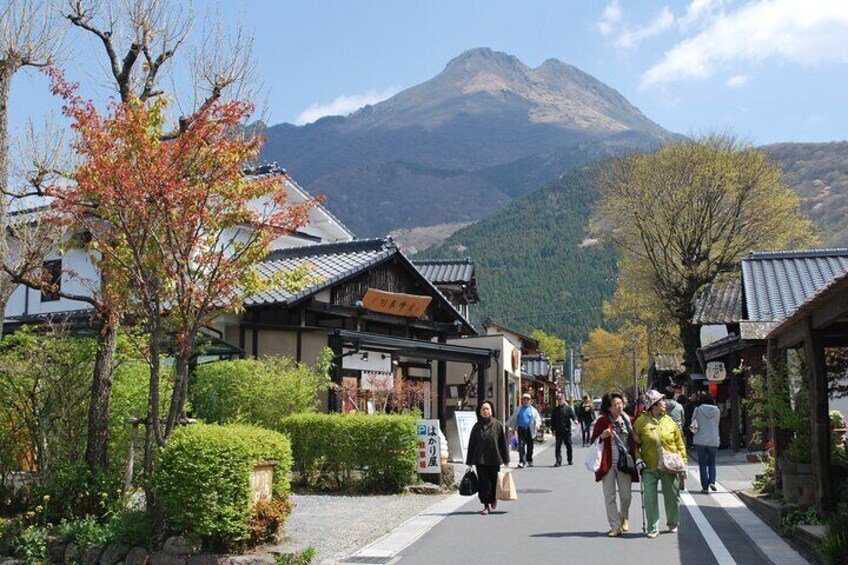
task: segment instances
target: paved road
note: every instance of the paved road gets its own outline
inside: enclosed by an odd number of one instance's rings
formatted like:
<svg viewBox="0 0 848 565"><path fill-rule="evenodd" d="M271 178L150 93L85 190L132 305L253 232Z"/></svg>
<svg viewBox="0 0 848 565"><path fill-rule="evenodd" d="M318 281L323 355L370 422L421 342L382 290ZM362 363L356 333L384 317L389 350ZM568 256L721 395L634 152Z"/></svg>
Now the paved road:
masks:
<svg viewBox="0 0 848 565"><path fill-rule="evenodd" d="M595 565L605 563L658 563L715 564L805 563L777 541L763 543L753 534L749 537L736 521L741 521L749 532L754 532L739 515L746 512L734 495L725 491L709 495L701 494L696 478L687 483L694 490L685 494L679 534L663 533L651 541L642 533L641 498L636 484L631 511L631 531L616 539L608 538L600 486L582 464L587 449L577 447L573 466L553 467L553 449L546 449L536 456L536 467L512 470L520 498L516 501L500 504L498 510L487 516L482 516L476 496L447 515L418 540L401 548L390 560L362 560L357 562L389 562L403 565L466 564L470 563L497 564L531 563L535 565L581 562Z"/></svg>

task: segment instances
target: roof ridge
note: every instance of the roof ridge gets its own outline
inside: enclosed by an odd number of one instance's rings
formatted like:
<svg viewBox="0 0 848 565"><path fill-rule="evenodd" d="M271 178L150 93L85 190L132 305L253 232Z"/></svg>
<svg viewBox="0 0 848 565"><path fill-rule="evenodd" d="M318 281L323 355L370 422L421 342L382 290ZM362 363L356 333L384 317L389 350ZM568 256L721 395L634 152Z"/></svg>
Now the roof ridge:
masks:
<svg viewBox="0 0 848 565"><path fill-rule="evenodd" d="M371 239L360 239L343 242L332 242L292 247L275 250L268 254L262 261L265 262L297 257L323 255L339 253L352 253L368 251L375 251L392 248L397 249L397 246L392 242L383 238L375 238Z"/></svg>
<svg viewBox="0 0 848 565"><path fill-rule="evenodd" d="M463 259L428 259L418 260L410 259L414 264L419 265L428 265L451 264L474 264L470 257L467 257Z"/></svg>
<svg viewBox="0 0 848 565"><path fill-rule="evenodd" d="M748 256L742 259L742 261L747 261L769 259L794 258L816 257L839 256L848 256L848 248L818 248L802 250L766 251L751 251Z"/></svg>

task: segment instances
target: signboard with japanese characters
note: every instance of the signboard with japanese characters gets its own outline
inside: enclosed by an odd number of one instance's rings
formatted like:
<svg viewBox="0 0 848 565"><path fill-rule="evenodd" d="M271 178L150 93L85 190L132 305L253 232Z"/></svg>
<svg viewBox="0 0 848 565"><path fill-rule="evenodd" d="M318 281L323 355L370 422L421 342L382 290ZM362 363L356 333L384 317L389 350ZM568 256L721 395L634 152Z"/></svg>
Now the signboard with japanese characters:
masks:
<svg viewBox="0 0 848 565"><path fill-rule="evenodd" d="M368 310L393 315L413 318L417 318L421 317L432 300L432 297L399 293L393 293L370 288L366 292L362 299L363 306Z"/></svg>
<svg viewBox="0 0 848 565"><path fill-rule="evenodd" d="M441 472L441 451L439 433L439 421L436 419L423 419L418 421L418 458L417 467L418 473L425 474L436 474Z"/></svg>
<svg viewBox="0 0 848 565"><path fill-rule="evenodd" d="M706 377L708 381L715 382L720 382L725 380L726 376L726 371L725 366L723 362L714 361L707 363Z"/></svg>

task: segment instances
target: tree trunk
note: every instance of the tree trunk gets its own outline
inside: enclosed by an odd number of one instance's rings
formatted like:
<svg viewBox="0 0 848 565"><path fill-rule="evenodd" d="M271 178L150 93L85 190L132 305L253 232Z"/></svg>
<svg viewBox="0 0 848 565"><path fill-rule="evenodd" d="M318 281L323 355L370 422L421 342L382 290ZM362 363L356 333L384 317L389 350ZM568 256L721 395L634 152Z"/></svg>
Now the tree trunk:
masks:
<svg viewBox="0 0 848 565"><path fill-rule="evenodd" d="M4 228L4 233L0 240L0 265L5 265L8 251L8 243L5 232L7 224L8 208L8 177L9 155L8 126L8 105L11 83L16 68L9 60L0 62L0 223ZM0 338L2 335L6 303L10 293L0 296L0 311L3 315L0 319ZM8 275L0 270L0 289L4 288L9 285Z"/></svg>
<svg viewBox="0 0 848 565"><path fill-rule="evenodd" d="M120 321L118 315L111 310L101 316L103 325L100 333L95 363L94 374L90 397L87 442L85 454L85 461L90 471L95 474L108 472L109 466L108 450L109 438L109 414L114 365Z"/></svg>
<svg viewBox="0 0 848 565"><path fill-rule="evenodd" d="M691 322L694 313L691 312L678 318L678 324L680 340L684 350L684 362L687 372L701 372L701 370L696 352L700 345L699 331Z"/></svg>

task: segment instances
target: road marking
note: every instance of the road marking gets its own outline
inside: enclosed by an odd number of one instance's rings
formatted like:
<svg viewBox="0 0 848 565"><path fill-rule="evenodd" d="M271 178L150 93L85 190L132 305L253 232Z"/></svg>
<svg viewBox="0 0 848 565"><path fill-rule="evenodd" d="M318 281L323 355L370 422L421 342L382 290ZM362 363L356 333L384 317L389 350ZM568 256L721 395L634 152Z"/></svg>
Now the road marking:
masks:
<svg viewBox="0 0 848 565"><path fill-rule="evenodd" d="M735 561L717 534L701 511L694 499L687 491L681 491L681 501L686 506L694 520L706 542L710 550L719 564L724 565L735 565Z"/></svg>
<svg viewBox="0 0 848 565"><path fill-rule="evenodd" d="M802 565L810 563L805 559L770 527L755 514L733 493L717 482L717 492L710 494L710 499L715 500L718 504L731 518L769 560L775 565ZM694 477L695 483L700 485L699 467L689 467L690 477Z"/></svg>

